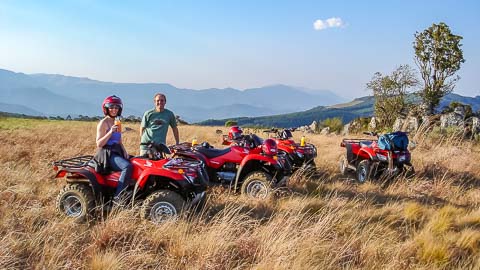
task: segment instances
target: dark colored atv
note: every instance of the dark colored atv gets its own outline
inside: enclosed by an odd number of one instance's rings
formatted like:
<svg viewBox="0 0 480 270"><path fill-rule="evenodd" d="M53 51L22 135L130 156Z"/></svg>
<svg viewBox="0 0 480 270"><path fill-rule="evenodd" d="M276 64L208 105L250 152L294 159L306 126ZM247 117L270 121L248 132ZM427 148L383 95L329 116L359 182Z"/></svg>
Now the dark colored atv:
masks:
<svg viewBox="0 0 480 270"><path fill-rule="evenodd" d="M378 136L378 134L373 132L364 133L364 134L377 137L377 140L373 139L342 139L341 146L346 148L346 154L341 157L339 166L341 174L345 175L350 171L355 172L357 181L363 183L369 180L379 178L381 175L394 177L403 173L408 177L412 176L415 172L411 160L411 155L406 146L409 144L407 138L407 145L403 144L400 148L392 142L388 142L390 145L386 147L381 142L379 145L379 139L382 140L387 137ZM404 132L402 136L408 136Z"/></svg>
<svg viewBox="0 0 480 270"><path fill-rule="evenodd" d="M159 223L171 218L177 217L183 209L194 205L202 201L207 197L205 191L208 185L208 176L201 162L197 161L185 160L178 158L172 159L166 158L164 154L170 154L169 149L163 144L148 143L148 157L131 157L129 161L133 164L132 185L125 191L125 204L132 205L141 201L141 214L142 218L148 219L155 223ZM56 200L56 207L58 211L68 217L73 218L77 221L82 222L94 217L97 210L102 210L105 202L110 202L117 187L120 172L111 172L107 174L100 174L96 172L93 156L81 156L53 162L56 173L55 178L64 178L66 182L65 186L60 192Z"/></svg>

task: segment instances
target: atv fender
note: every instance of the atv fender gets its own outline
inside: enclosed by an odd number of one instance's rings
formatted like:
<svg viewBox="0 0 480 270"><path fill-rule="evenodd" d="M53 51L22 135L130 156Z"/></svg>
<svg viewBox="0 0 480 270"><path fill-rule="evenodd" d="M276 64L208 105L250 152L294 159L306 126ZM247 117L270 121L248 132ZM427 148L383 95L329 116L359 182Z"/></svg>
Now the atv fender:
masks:
<svg viewBox="0 0 480 270"><path fill-rule="evenodd" d="M94 173L88 170L84 169L70 169L68 170L61 170L56 174L55 178L61 178L66 177L67 173L71 173L77 176L79 176L78 179L87 179L90 184L91 184L93 191L93 192L96 197L100 194L102 193L102 187ZM71 180L70 180L69 182L76 182Z"/></svg>
<svg viewBox="0 0 480 270"><path fill-rule="evenodd" d="M367 158L371 160L377 159L376 158L376 156L372 153L371 152L364 149L360 149L358 153L357 158L360 160L367 159Z"/></svg>
<svg viewBox="0 0 480 270"><path fill-rule="evenodd" d="M256 160L260 162L266 163L270 163L273 165L277 164L277 160L273 158L258 154L249 154L242 159L240 166L244 167L246 163L252 160Z"/></svg>
<svg viewBox="0 0 480 270"><path fill-rule="evenodd" d="M261 166L266 163L270 163L272 165L276 167L278 166L278 161L270 157L265 156L258 154L248 154L242 161L237 171L235 179L234 189L237 189L240 182L240 179L242 175L247 173L243 173L243 169L248 165L253 163L257 163Z"/></svg>
<svg viewBox="0 0 480 270"><path fill-rule="evenodd" d="M166 170L162 168L148 168L150 169L145 169L139 176L136 184L140 189L144 187L148 180L150 176L157 176L171 179L176 180L184 180L183 176L177 172Z"/></svg>

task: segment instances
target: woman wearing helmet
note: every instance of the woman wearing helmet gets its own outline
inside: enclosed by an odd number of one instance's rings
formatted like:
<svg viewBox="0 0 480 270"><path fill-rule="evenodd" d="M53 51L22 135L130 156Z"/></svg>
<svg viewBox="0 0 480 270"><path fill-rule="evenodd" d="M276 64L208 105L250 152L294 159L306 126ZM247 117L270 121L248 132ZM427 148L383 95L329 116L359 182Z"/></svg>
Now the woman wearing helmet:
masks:
<svg viewBox="0 0 480 270"><path fill-rule="evenodd" d="M115 118L121 116L123 105L121 99L116 96L109 96L102 102L102 109L105 116L98 124L96 138L97 151L95 157L95 159L103 171L121 171L121 173L114 197L114 202L119 200L119 196L128 186L132 172L132 166L128 159L128 155L122 143L121 133L118 125L115 125Z"/></svg>

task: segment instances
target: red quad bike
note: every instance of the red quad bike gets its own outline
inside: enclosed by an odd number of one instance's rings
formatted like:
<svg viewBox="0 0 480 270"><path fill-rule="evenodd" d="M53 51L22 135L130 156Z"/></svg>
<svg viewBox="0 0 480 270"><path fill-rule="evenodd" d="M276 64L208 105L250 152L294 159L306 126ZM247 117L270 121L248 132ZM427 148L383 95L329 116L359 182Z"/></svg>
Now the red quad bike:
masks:
<svg viewBox="0 0 480 270"><path fill-rule="evenodd" d="M379 136L374 132L365 132L364 134L377 137L377 140L365 139L342 139L341 146L346 148L346 154L341 157L340 162L340 170L341 174L345 175L350 171L356 172L356 178L358 182L363 183L371 179L377 178L383 175L394 177L403 173L408 177L412 176L415 172L411 160L411 154L407 148L408 144L408 138L406 133L402 132L396 132Z"/></svg>
<svg viewBox="0 0 480 270"><path fill-rule="evenodd" d="M293 138L292 132L296 130L292 128L290 129L286 129L280 130L276 129L264 130L264 132L269 134L273 133L279 152L284 152L292 165L294 171L301 169L305 172L316 171L316 165L314 160L317 156L317 151L316 147L312 144L307 143L303 147L300 143L296 143L292 138Z"/></svg>
<svg viewBox="0 0 480 270"><path fill-rule="evenodd" d="M276 188L286 186L288 178L291 173L291 168L285 156L277 154L277 146L274 140L270 139L265 141L253 134L251 135L242 135L235 140L229 142L230 146L224 149L215 149L206 142L192 147L191 143L184 143L179 145L171 146L174 156L202 161L206 166L211 185L220 185L237 190L240 188L241 193L253 198L260 199L268 199L273 193L273 189Z"/></svg>
<svg viewBox="0 0 480 270"><path fill-rule="evenodd" d="M141 217L150 220L155 223L160 223L168 219L177 217L183 209L197 204L204 201L206 197L205 191L208 185L208 176L200 161L166 158L164 154L170 154L169 149L163 144L148 143L147 157L131 157L129 161L133 164L132 183L127 189L127 194L132 194L127 202L133 204L138 201L142 201L141 210ZM120 172L111 172L107 174L96 173L94 156L81 156L53 162L56 173L55 178L65 178L67 183L56 198L56 207L58 211L68 217L73 218L78 222L82 222L92 218L102 202L108 202L112 198L118 183Z"/></svg>

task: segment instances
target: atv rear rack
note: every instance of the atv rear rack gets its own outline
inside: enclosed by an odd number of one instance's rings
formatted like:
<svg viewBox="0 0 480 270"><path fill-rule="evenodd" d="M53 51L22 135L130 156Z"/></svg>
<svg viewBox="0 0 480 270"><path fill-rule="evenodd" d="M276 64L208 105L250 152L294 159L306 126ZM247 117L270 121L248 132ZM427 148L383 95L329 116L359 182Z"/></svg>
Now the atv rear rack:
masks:
<svg viewBox="0 0 480 270"><path fill-rule="evenodd" d="M341 143L342 148L343 147L347 144L359 144L366 141L370 142L377 141L376 139L343 139Z"/></svg>
<svg viewBox="0 0 480 270"><path fill-rule="evenodd" d="M93 158L93 156L91 155L87 155L83 156L80 156L67 159L60 160L58 161L54 161L53 164L54 166L68 168L79 168L87 165Z"/></svg>

